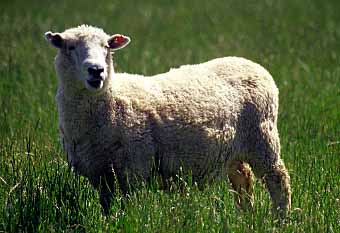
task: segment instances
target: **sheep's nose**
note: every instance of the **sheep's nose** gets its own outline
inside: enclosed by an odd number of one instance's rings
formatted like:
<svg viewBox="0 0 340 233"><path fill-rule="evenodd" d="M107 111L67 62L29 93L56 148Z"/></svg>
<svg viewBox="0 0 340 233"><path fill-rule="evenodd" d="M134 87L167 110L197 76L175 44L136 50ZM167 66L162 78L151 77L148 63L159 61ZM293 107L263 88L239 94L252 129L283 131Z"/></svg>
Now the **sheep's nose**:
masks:
<svg viewBox="0 0 340 233"><path fill-rule="evenodd" d="M104 68L100 66L96 65L94 66L92 66L87 69L89 74L93 76L95 78L102 78L102 73L104 72Z"/></svg>

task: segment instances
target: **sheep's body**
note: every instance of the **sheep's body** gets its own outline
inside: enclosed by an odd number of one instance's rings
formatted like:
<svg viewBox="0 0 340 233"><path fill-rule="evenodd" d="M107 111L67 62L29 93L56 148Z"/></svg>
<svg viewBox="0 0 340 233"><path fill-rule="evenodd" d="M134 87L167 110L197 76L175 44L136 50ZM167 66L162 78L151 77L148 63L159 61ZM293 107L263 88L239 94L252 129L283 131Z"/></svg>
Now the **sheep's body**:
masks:
<svg viewBox="0 0 340 233"><path fill-rule="evenodd" d="M79 91L69 91L63 81L63 56L58 56L56 66L60 81L56 99L58 106L61 135L70 162L78 172L88 177L97 188L101 183L101 178L105 177L107 183L113 188L113 175L117 177L120 186L123 190L127 190L127 181L133 183L138 179L146 180L150 178L155 164L160 175L165 179L175 176L179 171L190 172L194 180L200 182L216 178L226 178L233 161L245 161L250 164L256 176L264 178L274 203L274 207L286 210L290 209L290 195L289 176L280 157L280 144L277 129L278 99L278 90L270 74L261 66L243 58L229 57L216 59L197 65L186 65L163 74L147 77L137 75L113 73L112 61L109 57L107 87L99 94L90 94L87 90ZM105 199L107 192L103 190L101 198Z"/></svg>
<svg viewBox="0 0 340 233"><path fill-rule="evenodd" d="M244 59L231 57L218 59L198 65L185 66L166 73L150 77L126 74L114 74L110 87L104 95L74 97L67 99L60 92L57 98L58 108L60 112L60 123L65 135L65 143L71 164L81 173L91 177L99 172L111 172L113 168L118 174L127 172L144 178L149 178L154 159L160 160L159 169L164 176L168 177L176 174L181 166L192 170L193 177L202 177L207 174L209 166L214 168L212 172L225 172L226 162L236 159L256 159L264 155L252 155L248 152L255 152L256 144L261 139L260 130L261 124L273 129L265 133L267 137L273 137L277 138L276 125L278 91L268 72L258 65ZM279 151L279 144L275 143L275 150Z"/></svg>

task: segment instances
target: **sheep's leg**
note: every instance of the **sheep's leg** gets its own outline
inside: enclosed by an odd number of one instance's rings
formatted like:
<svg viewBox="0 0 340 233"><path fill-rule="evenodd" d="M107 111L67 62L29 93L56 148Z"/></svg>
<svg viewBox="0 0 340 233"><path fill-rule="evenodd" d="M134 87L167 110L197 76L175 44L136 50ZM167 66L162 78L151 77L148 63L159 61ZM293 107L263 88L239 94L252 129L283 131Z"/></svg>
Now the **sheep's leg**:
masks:
<svg viewBox="0 0 340 233"><path fill-rule="evenodd" d="M104 191L100 191L100 203L103 209L103 213L104 215L108 215L109 214L110 206L111 201L113 197L112 198L112 193Z"/></svg>
<svg viewBox="0 0 340 233"><path fill-rule="evenodd" d="M249 162L253 170L256 177L263 180L270 194L272 200L274 213L276 213L283 217L287 214L291 207L291 196L290 177L286 168L283 162L280 157L280 144L278 135L275 128L270 133L266 134L261 134L262 141L260 139L256 147L257 152L255 158L250 160Z"/></svg>
<svg viewBox="0 0 340 233"><path fill-rule="evenodd" d="M279 212L280 215L284 215L290 210L291 206L291 197L290 178L287 170L281 158L277 163L268 170L264 176L264 181L273 201L273 207L275 212Z"/></svg>
<svg viewBox="0 0 340 233"><path fill-rule="evenodd" d="M255 175L260 178L262 178L270 194L273 204L273 211L283 217L287 214L291 207L291 197L290 178L283 161L280 159L274 164L266 166L266 170L259 172L255 172Z"/></svg>
<svg viewBox="0 0 340 233"><path fill-rule="evenodd" d="M235 160L231 162L231 163L228 167L228 176L232 186L235 191L236 191L235 196L235 201L238 207L239 207L243 209L249 209L253 207L253 203L254 199L253 194L253 174L248 164L242 161L238 160Z"/></svg>
<svg viewBox="0 0 340 233"><path fill-rule="evenodd" d="M97 181L94 185L98 191L99 193L100 203L103 209L104 216L109 214L110 206L111 202L114 197L114 194L116 186L118 186L116 176L112 173L108 173L110 174L100 176L97 180Z"/></svg>

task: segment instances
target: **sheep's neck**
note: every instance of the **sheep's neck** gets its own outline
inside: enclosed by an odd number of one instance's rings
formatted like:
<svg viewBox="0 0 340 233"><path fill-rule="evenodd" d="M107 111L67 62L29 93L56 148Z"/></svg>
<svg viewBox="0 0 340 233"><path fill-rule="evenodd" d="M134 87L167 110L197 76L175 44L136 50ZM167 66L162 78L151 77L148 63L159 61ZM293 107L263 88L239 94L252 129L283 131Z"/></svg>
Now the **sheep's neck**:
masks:
<svg viewBox="0 0 340 233"><path fill-rule="evenodd" d="M112 115L112 100L109 96L108 91L105 91L99 95L95 96L83 95L73 95L75 96L65 95L64 90L60 87L57 94L56 99L58 106L59 118L59 122L61 130L64 135L65 139L70 143L76 141L82 141L82 138L87 137L90 133L100 129L101 126L106 122L111 121L110 112Z"/></svg>

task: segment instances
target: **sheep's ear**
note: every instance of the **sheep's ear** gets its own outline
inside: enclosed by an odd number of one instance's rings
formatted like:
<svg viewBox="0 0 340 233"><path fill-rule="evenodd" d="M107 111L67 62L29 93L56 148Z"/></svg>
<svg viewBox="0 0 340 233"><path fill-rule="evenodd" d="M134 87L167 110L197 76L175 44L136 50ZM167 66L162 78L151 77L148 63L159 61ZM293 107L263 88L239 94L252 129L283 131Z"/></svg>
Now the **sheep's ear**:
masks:
<svg viewBox="0 0 340 233"><path fill-rule="evenodd" d="M131 40L129 37L120 34L116 34L112 36L111 37L108 41L108 46L113 50L117 50L123 48L129 44Z"/></svg>
<svg viewBox="0 0 340 233"><path fill-rule="evenodd" d="M53 33L49 31L45 33L45 39L49 42L55 47L57 48L61 48L63 46L63 42L64 40L61 35L60 33Z"/></svg>

